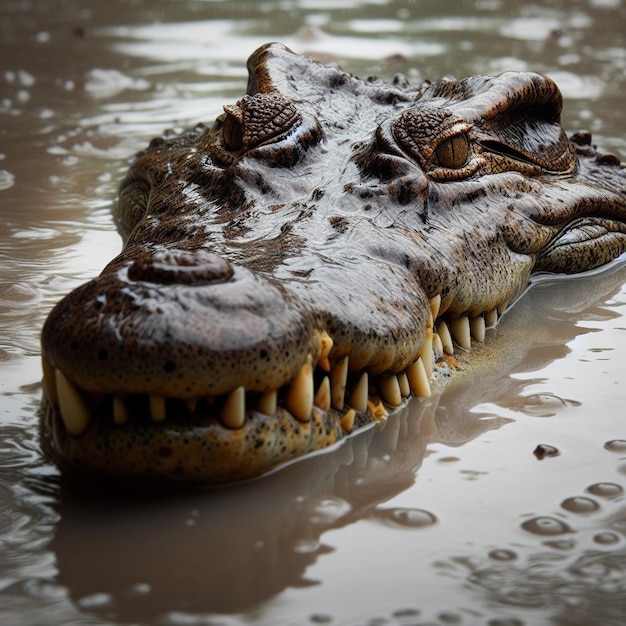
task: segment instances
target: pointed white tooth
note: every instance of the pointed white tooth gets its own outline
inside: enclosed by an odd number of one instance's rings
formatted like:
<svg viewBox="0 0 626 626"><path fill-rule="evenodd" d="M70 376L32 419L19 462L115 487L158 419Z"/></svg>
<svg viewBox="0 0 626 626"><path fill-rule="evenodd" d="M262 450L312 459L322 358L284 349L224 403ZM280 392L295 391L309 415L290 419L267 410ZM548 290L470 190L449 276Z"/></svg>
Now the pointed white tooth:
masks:
<svg viewBox="0 0 626 626"><path fill-rule="evenodd" d="M330 381L328 376L325 376L320 384L316 393L314 397L314 405L326 412L330 410L331 406L331 398Z"/></svg>
<svg viewBox="0 0 626 626"><path fill-rule="evenodd" d="M411 391L418 397L431 397L431 390L429 380L421 358L420 358L408 367L406 371Z"/></svg>
<svg viewBox="0 0 626 626"><path fill-rule="evenodd" d="M439 294L430 299L430 307L432 315L433 320L436 321L437 317L438 317L441 304L441 295Z"/></svg>
<svg viewBox="0 0 626 626"><path fill-rule="evenodd" d="M340 420L340 424L345 434L351 433L353 429L356 413L354 409L349 409L345 414Z"/></svg>
<svg viewBox="0 0 626 626"><path fill-rule="evenodd" d="M471 343L470 324L467 316L463 316L449 321L451 334L458 345L465 350L471 350Z"/></svg>
<svg viewBox="0 0 626 626"><path fill-rule="evenodd" d="M470 319L470 324L471 336L476 340L480 342L484 342L485 334L485 321L482 315Z"/></svg>
<svg viewBox="0 0 626 626"><path fill-rule="evenodd" d="M402 372L398 374L398 381L401 394L403 397L407 397L411 395L410 384L409 386L408 378L406 372Z"/></svg>
<svg viewBox="0 0 626 626"><path fill-rule="evenodd" d="M185 402L187 410L191 413L195 413L197 407L198 399L199 398L189 398L185 400Z"/></svg>
<svg viewBox="0 0 626 626"><path fill-rule="evenodd" d="M58 398L56 386L56 376L54 367L50 363L45 355L42 352L43 389L51 406L58 406Z"/></svg>
<svg viewBox="0 0 626 626"><path fill-rule="evenodd" d="M425 340L421 350L420 357L422 360L427 374L429 378L432 374L434 365L433 360L433 332L427 332Z"/></svg>
<svg viewBox="0 0 626 626"><path fill-rule="evenodd" d="M345 356L332 368L330 373L331 395L331 402L333 407L339 410L343 409L345 401L345 393L348 369L348 356Z"/></svg>
<svg viewBox="0 0 626 626"><path fill-rule="evenodd" d="M454 348L452 339L447 323L443 321L438 324L437 331L442 343L442 347L446 354L450 355L454 355Z"/></svg>
<svg viewBox="0 0 626 626"><path fill-rule="evenodd" d="M275 415L277 410L277 390L271 390L273 391L264 392L259 398L257 402L257 410L262 413L268 415Z"/></svg>
<svg viewBox="0 0 626 626"><path fill-rule="evenodd" d="M396 407L402 403L402 397L397 376L393 374L383 374L377 378L377 386L381 394L383 399L388 405Z"/></svg>
<svg viewBox="0 0 626 626"><path fill-rule="evenodd" d="M333 346L333 341L326 331L322 331L319 335L320 347L320 353L317 364L320 368L327 372L331 371L330 370L330 365L328 357Z"/></svg>
<svg viewBox="0 0 626 626"><path fill-rule="evenodd" d="M490 311L487 312L485 316L485 322L487 327L493 327L497 324L498 318L498 312L496 308L495 308Z"/></svg>
<svg viewBox="0 0 626 626"><path fill-rule="evenodd" d="M241 428L245 422L245 387L239 386L228 395L224 403L220 412L220 422L228 428L235 429Z"/></svg>
<svg viewBox="0 0 626 626"><path fill-rule="evenodd" d="M81 395L79 391L66 377L60 370L56 370L55 376L58 399L59 409L65 427L70 434L74 436L78 436L82 435L90 423L91 415L91 410Z"/></svg>
<svg viewBox="0 0 626 626"><path fill-rule="evenodd" d="M127 408L122 397L114 396L113 399L113 420L116 425L123 425L127 423L129 419L129 413Z"/></svg>
<svg viewBox="0 0 626 626"><path fill-rule="evenodd" d="M444 350L441 338L438 333L433 333L433 350L436 359L441 359L444 355Z"/></svg>
<svg viewBox="0 0 626 626"><path fill-rule="evenodd" d="M149 398L150 414L152 421L158 423L163 422L166 418L166 401L165 397L156 395L150 395Z"/></svg>
<svg viewBox="0 0 626 626"><path fill-rule="evenodd" d="M296 377L292 382L285 401L285 405L289 412L297 419L302 422L309 422L313 406L314 391L313 370L310 357L302 367Z"/></svg>
<svg viewBox="0 0 626 626"><path fill-rule="evenodd" d="M368 395L369 385L367 372L364 372L351 394L348 403L351 407L360 412L365 412L367 409Z"/></svg>

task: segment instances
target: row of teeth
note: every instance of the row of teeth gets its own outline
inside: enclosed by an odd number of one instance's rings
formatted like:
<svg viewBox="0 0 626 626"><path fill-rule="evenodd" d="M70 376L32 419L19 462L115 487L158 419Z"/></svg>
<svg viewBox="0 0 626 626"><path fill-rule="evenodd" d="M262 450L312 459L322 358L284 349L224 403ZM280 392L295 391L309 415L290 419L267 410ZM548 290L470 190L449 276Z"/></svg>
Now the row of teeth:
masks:
<svg viewBox="0 0 626 626"><path fill-rule="evenodd" d="M349 373L349 356L345 356L331 365L329 355L333 345L332 338L325 332L320 333L320 353L315 368L310 356L294 379L285 387L263 393L247 392L243 385L220 397L191 398L183 401L190 414L196 413L200 402L219 408L216 415L223 426L232 429L240 429L245 423L247 410L250 406L259 413L274 415L281 404L294 418L303 423L310 422L314 406L325 412L333 409L344 414L340 421L344 432L351 432L357 412L370 414L376 419L383 419L387 414L386 406L396 409L411 395L424 398L431 395L430 381L436 361L454 353L454 343L464 350L470 350L472 338L482 343L487 328L495 325L504 306L476 317L463 316L447 322L441 319L436 323L441 300L439 295L430 301L431 315L422 351L416 360L400 373L388 373L371 376L366 372ZM71 435L80 436L85 432L97 407L106 403L106 396L83 391L71 382L61 370L54 368L43 355L44 388L50 403L58 408L65 427ZM182 401L150 394L147 398L148 411L152 421L158 423L165 421L168 415L168 404ZM114 423L120 427L130 420L128 398L112 394L109 398Z"/></svg>

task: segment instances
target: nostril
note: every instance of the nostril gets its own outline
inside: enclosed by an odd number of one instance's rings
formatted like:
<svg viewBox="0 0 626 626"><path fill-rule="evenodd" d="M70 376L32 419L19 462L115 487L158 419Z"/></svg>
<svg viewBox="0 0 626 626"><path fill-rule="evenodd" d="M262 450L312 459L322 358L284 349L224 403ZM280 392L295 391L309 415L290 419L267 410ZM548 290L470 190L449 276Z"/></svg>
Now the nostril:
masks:
<svg viewBox="0 0 626 626"><path fill-rule="evenodd" d="M203 250L183 250L170 248L146 252L135 258L128 270L128 278L133 281L148 282L167 285L174 284L197 286L227 282L233 275L233 268L225 259L216 254Z"/></svg>

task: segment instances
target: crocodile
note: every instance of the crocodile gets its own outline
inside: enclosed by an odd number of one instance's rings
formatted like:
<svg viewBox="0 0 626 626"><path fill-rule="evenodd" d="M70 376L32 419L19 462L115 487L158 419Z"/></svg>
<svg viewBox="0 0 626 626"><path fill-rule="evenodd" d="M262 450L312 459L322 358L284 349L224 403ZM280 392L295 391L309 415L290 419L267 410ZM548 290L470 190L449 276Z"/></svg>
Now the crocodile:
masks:
<svg viewBox="0 0 626 626"><path fill-rule="evenodd" d="M561 125L562 96L554 81L543 75L523 71L412 85L401 74L388 81L373 77L362 79L272 43L257 49L248 59L248 91L238 102L226 105L213 123L182 132L166 131L137 156L121 186L113 217L124 240L123 249L97 277L69 293L50 312L42 331L44 404L40 435L44 450L65 472L127 482L214 484L253 478L302 455L326 448L368 425L379 424L414 397L425 399L518 298L536 273L578 273L604 265L626 251L626 170L617 156L599 150L586 130L567 136Z"/></svg>

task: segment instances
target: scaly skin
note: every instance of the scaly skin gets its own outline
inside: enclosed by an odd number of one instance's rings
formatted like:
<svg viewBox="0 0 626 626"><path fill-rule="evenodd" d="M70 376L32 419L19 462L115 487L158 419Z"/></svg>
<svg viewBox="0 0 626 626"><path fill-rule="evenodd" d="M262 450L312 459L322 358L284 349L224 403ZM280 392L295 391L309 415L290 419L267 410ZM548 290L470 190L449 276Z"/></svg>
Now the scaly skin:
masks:
<svg viewBox="0 0 626 626"><path fill-rule="evenodd" d="M212 127L157 138L138 156L121 188L115 216L126 242L123 252L95 279L66 296L51 313L41 335L47 404L42 426L43 445L63 469L120 479L215 483L248 478L305 453L328 446L356 428L381 420L410 396L429 396L433 375L456 350L468 348L526 288L533 272L577 272L603 265L626 250L626 172L615 156L598 153L586 132L567 139L560 125L561 95L552 81L538 74L514 73L412 87L400 76L391 83L356 78L271 43L250 56L248 94L218 117Z"/></svg>

